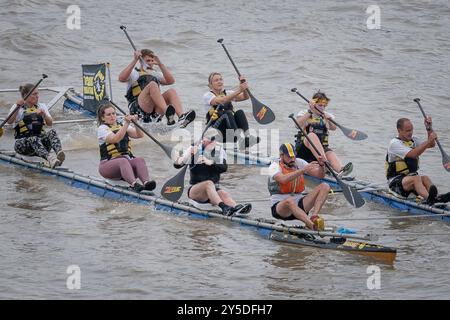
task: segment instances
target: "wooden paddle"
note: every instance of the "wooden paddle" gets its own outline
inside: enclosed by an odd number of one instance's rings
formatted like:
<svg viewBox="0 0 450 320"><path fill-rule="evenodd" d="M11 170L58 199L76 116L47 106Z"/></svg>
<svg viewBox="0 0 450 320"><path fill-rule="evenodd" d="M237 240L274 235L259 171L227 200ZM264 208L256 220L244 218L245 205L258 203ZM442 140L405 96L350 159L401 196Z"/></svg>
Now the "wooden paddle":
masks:
<svg viewBox="0 0 450 320"><path fill-rule="evenodd" d="M354 129L349 129L339 124L335 121L334 120L329 118L328 120L337 126L344 134L344 135L353 140L363 140L367 138L369 136L365 133ZM292 88L291 91L294 92L302 98L307 102L310 103L310 101L306 98L299 92L298 92L296 88ZM323 118L324 116L320 111L316 109L320 114Z"/></svg>
<svg viewBox="0 0 450 320"><path fill-rule="evenodd" d="M273 122L275 119L275 115L271 109L256 99L252 94L248 88L247 91L250 97L252 104L253 111L253 115L257 122L264 125ZM222 38L217 40L218 43L220 43L228 57L235 70L239 77L242 76L238 69L223 42Z"/></svg>
<svg viewBox="0 0 450 320"><path fill-rule="evenodd" d="M447 172L450 172L450 158L447 153L443 150L443 148L437 138L436 141L442 156L442 162L444 167ZM417 103L421 112L422 112L423 117L426 119L426 115L420 103L420 99L418 98L413 99L413 101ZM431 126L430 129L432 130Z"/></svg>
<svg viewBox="0 0 450 320"><path fill-rule="evenodd" d="M3 136L4 131L3 128L3 127L11 118L22 106L23 105L17 105L15 108L0 125L0 137ZM40 84L44 79L48 77L46 74L42 74L42 78L37 82L31 90L23 99L25 101L34 91Z"/></svg>
<svg viewBox="0 0 450 320"><path fill-rule="evenodd" d="M173 147L165 145L161 143L148 132L140 125L135 121L132 121L132 123L146 135L158 145L166 154L170 159L172 159L172 155ZM127 113L111 100L108 101L123 114L126 115Z"/></svg>
<svg viewBox="0 0 450 320"><path fill-rule="evenodd" d="M359 193L356 188L348 185L341 180L327 161L325 165L332 174L341 188L345 197L349 203L357 208L362 207L365 203L365 201ZM315 150L317 154L321 155L319 151L308 136L301 127L298 123L293 114L288 115L294 122L297 127L302 133L311 145Z"/></svg>
<svg viewBox="0 0 450 320"><path fill-rule="evenodd" d="M184 189L185 175L189 164L184 164L181 170L173 177L164 183L161 189L161 195L166 199L170 201L175 202L179 200L183 193ZM199 141L201 142L205 133L214 121L210 119L202 133L201 137Z"/></svg>

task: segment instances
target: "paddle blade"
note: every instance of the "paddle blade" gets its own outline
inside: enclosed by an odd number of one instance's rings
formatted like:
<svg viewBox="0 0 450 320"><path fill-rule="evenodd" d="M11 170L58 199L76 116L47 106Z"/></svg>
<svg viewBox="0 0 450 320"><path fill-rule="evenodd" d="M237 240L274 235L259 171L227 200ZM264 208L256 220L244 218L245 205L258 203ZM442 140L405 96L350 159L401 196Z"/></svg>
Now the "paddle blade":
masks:
<svg viewBox="0 0 450 320"><path fill-rule="evenodd" d="M365 203L365 201L356 189L347 185L340 180L337 181L342 189L344 196L350 204L351 204L355 207L358 208L362 207Z"/></svg>
<svg viewBox="0 0 450 320"><path fill-rule="evenodd" d="M450 158L442 149L442 159L443 165L444 167L447 172L450 172Z"/></svg>
<svg viewBox="0 0 450 320"><path fill-rule="evenodd" d="M353 129L349 129L341 125L340 125L333 121L335 124L335 125L339 127L344 134L344 135L353 140L357 141L359 140L363 140L368 138L368 136L366 133Z"/></svg>
<svg viewBox="0 0 450 320"><path fill-rule="evenodd" d="M274 121L275 119L275 115L271 109L259 101L249 92L250 97L251 99L253 110L253 115L255 119L258 123L263 125L268 124Z"/></svg>
<svg viewBox="0 0 450 320"><path fill-rule="evenodd" d="M4 129L2 128L0 128L0 137L2 137L4 132Z"/></svg>
<svg viewBox="0 0 450 320"><path fill-rule="evenodd" d="M172 159L172 155L173 147L162 144L159 144L159 145L170 159Z"/></svg>
<svg viewBox="0 0 450 320"><path fill-rule="evenodd" d="M183 193L184 189L184 180L186 172L188 165L185 165L180 171L180 172L164 184L161 190L161 195L166 199L170 201L174 202L178 201L181 197Z"/></svg>

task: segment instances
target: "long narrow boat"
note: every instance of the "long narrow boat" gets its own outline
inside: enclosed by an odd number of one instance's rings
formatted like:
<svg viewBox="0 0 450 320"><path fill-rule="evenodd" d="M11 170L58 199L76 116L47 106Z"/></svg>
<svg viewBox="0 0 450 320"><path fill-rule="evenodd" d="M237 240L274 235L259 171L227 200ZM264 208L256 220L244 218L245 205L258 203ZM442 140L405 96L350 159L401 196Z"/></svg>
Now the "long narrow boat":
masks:
<svg viewBox="0 0 450 320"><path fill-rule="evenodd" d="M372 237L368 235L352 235L326 231L320 233L296 226L286 226L272 219L258 219L249 217L235 216L230 217L224 216L214 210L201 210L186 203L174 203L155 196L136 193L124 187L113 185L100 179L78 174L69 170L57 169L51 169L40 163L30 162L12 153L0 151L0 161L6 165L14 165L26 169L34 170L44 174L55 176L72 186L87 190L97 195L122 201L131 202L153 206L157 210L190 216L198 218L210 218L226 220L243 226L255 229L263 236L269 239L288 243L296 245L343 251L360 254L383 260L390 263L394 261L396 256L396 249L366 242Z"/></svg>
<svg viewBox="0 0 450 320"><path fill-rule="evenodd" d="M250 165L263 166L269 166L272 160L268 157L260 154L256 154L251 152L242 152L236 149L226 149L228 157L232 157L234 161L228 161L234 164ZM62 106L67 109L80 112L84 115L88 117L95 117L94 113L88 110L83 107L83 99L82 95L78 93L75 90L71 89L64 94L66 98Z"/></svg>
<svg viewBox="0 0 450 320"><path fill-rule="evenodd" d="M376 188L371 184L353 177L343 177L342 179L345 183L358 189L363 197L367 200L386 205L402 211L417 215L431 215L431 219L440 219L446 222L450 222L450 207L446 204L439 204L432 206L426 205L416 202L416 198L400 198L389 191L388 188ZM333 190L337 191L341 190L339 185L334 178L328 177L321 179L315 177L304 175L307 179L315 183L319 183L324 182L330 185ZM438 216L433 217L434 213Z"/></svg>

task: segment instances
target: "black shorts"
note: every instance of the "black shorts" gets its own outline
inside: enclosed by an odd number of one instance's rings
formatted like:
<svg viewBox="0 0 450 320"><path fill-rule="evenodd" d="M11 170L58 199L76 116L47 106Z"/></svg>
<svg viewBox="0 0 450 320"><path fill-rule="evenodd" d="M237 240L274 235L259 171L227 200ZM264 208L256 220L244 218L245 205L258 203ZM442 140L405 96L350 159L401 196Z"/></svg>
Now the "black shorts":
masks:
<svg viewBox="0 0 450 320"><path fill-rule="evenodd" d="M304 143L298 143L295 145L295 149L296 157L304 160L309 163L317 160L310 149L307 147L306 147ZM323 147L325 152L332 151L332 149L331 149L327 146L328 147Z"/></svg>
<svg viewBox="0 0 450 320"><path fill-rule="evenodd" d="M190 197L189 195L191 188L195 185L191 185L188 189L187 194L188 198L191 199ZM204 202L203 202L196 200L192 199L193 200L199 203L209 203L209 200ZM216 184L215 187L216 192L221 190Z"/></svg>
<svg viewBox="0 0 450 320"><path fill-rule="evenodd" d="M276 206L280 203L278 202L271 206L271 209L272 215L275 219L288 220L294 220L297 218L292 214L285 218L286 217L282 217L277 213L276 208ZM304 211L305 211L303 203L304 197L302 197L298 202L298 207Z"/></svg>
<svg viewBox="0 0 450 320"><path fill-rule="evenodd" d="M402 185L402 181L405 176L400 175L400 176L395 177L390 183L389 185L389 189L398 194L404 197L408 197L411 193L413 191L408 191L404 190Z"/></svg>

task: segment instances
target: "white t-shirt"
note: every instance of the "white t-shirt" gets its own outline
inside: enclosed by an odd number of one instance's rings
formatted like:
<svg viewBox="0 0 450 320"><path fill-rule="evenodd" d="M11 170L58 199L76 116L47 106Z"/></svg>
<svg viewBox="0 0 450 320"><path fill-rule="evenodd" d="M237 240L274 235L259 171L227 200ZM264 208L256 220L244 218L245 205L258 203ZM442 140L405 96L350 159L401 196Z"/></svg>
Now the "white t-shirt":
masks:
<svg viewBox="0 0 450 320"><path fill-rule="evenodd" d="M133 69L128 80L127 85L127 92L131 86L133 82L138 80L139 76L139 72L135 69ZM147 74L151 75L157 78L159 80L157 81L162 81L164 78L163 74L159 71L151 69L148 69L146 70Z"/></svg>
<svg viewBox="0 0 450 320"><path fill-rule="evenodd" d="M211 103L212 100L216 97L217 97L215 94L210 91L209 91L205 93L203 97L203 101L205 112L208 112L212 106ZM226 94L227 96L234 93L234 91L232 90L226 90ZM235 101L234 98L233 101Z"/></svg>
<svg viewBox="0 0 450 320"><path fill-rule="evenodd" d="M395 161L397 157L402 159L406 158L405 157L413 148L410 147L404 144L402 140L395 138L393 138L390 142L387 153L388 153L388 161L390 162ZM423 140L419 138L412 136L412 140L414 143L414 148L423 143Z"/></svg>
<svg viewBox="0 0 450 320"><path fill-rule="evenodd" d="M271 164L269 168L269 183L271 183L275 181L274 179L275 175L282 172L281 168L279 164L280 159L278 159L271 163ZM291 194L274 194L272 195L271 196L271 206L292 196ZM304 169L308 164L309 163L304 160L299 158L296 158L296 164L298 169ZM303 195L301 194L297 194L293 196L296 202L298 202Z"/></svg>
<svg viewBox="0 0 450 320"><path fill-rule="evenodd" d="M413 149L405 144L401 139L393 138L390 142L390 143L387 150L388 158L388 162L392 162L399 159L404 159L407 154ZM423 140L419 138L412 136L412 140L414 143L414 147L416 147L423 143ZM392 178L388 180L389 183L394 179Z"/></svg>
<svg viewBox="0 0 450 320"><path fill-rule="evenodd" d="M14 121L13 127L17 127L15 126L23 119L24 113L24 109L22 108L20 108ZM47 105L42 103L38 103L37 106L40 109L44 110L46 116L52 118L49 112ZM13 112L17 105L15 103L11 108L9 112L10 115Z"/></svg>
<svg viewBox="0 0 450 320"><path fill-rule="evenodd" d="M101 145L106 142L106 138L108 135L113 133L110 129L110 127L105 124L103 124L98 127L97 132L98 139L99 145ZM131 123L127 129L127 133L130 133L130 129L131 131L133 129L133 125L132 127Z"/></svg>

